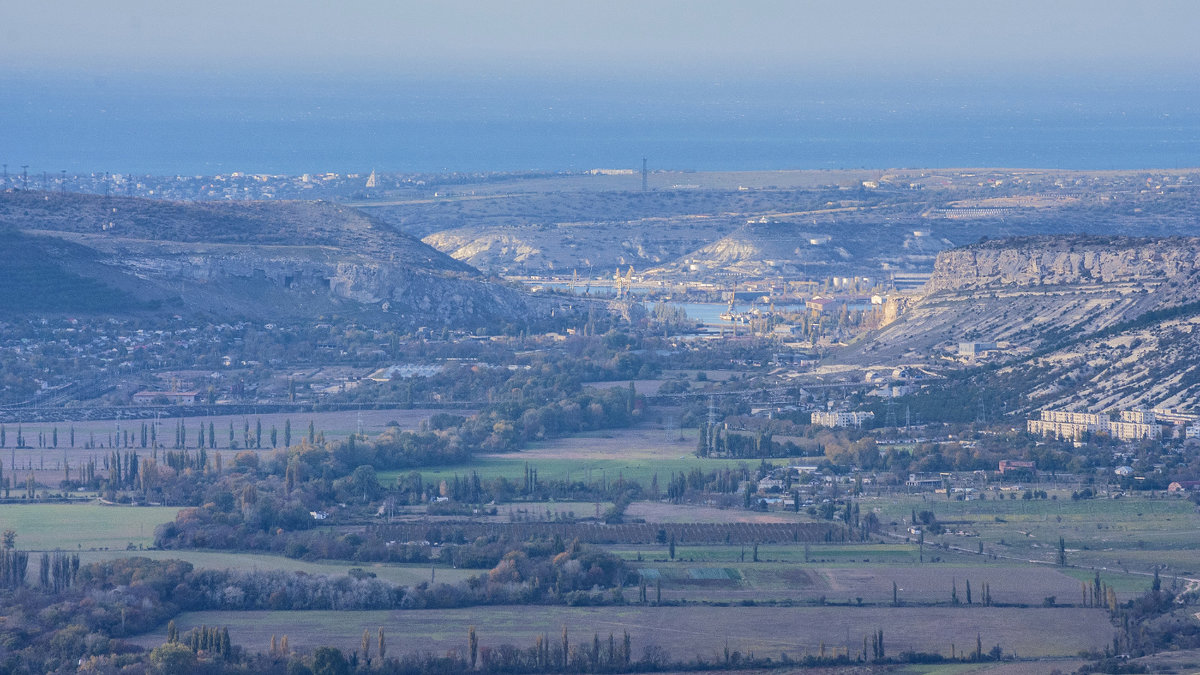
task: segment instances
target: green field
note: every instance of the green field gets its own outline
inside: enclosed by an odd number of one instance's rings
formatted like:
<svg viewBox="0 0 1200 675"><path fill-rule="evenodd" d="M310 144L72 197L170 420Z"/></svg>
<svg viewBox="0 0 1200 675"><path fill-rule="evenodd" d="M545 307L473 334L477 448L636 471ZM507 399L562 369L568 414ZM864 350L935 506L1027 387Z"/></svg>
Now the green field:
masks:
<svg viewBox="0 0 1200 675"><path fill-rule="evenodd" d="M84 551L80 556L83 564L132 555L142 556L154 559L177 559L189 562L199 569L228 569L269 571L278 570L335 576L345 576L353 567L375 574L378 578L400 585L416 585L423 582L456 583L473 575L484 574L485 570L456 569L440 565L432 570L430 565L363 563L329 560L312 562L292 559L282 556L264 554L195 550L148 550L132 553L121 550L104 551Z"/></svg>
<svg viewBox="0 0 1200 675"><path fill-rule="evenodd" d="M1152 578L1142 574L1134 575L1111 571L1103 571L1098 574L1103 584L1114 589L1119 595L1129 594L1134 595L1143 593L1150 589L1152 582ZM1075 579L1081 583L1085 582L1091 585L1094 581L1097 572L1089 569L1071 568L1061 568L1060 572ZM1172 588L1172 576L1162 578L1163 589L1168 590ZM1184 580L1178 580L1179 591L1185 584Z"/></svg>
<svg viewBox="0 0 1200 675"><path fill-rule="evenodd" d="M422 468L416 469L425 480L439 480L468 475L474 472L484 479L502 477L520 481L527 467L537 468L540 481L556 481L563 480L593 482L605 479L611 483L621 479L638 481L645 489L650 487L653 476L657 474L660 487L664 490L672 473L686 473L697 467L707 472L727 468L735 469L745 463L754 469L758 462L748 463L744 460L714 459L700 459L690 455L673 459L558 459L534 458L522 452L501 456L482 456L467 464ZM386 484L412 470L379 472L379 480Z"/></svg>
<svg viewBox="0 0 1200 675"><path fill-rule="evenodd" d="M179 509L172 507L130 507L93 504L0 504L0 530L11 529L17 532L16 547L31 551L53 550L80 551L83 563L137 555L158 559L178 559L190 562L197 568L257 570L284 570L314 574L345 575L353 566L375 574L380 578L401 585L417 584L431 580L431 565L357 563L345 561L304 561L266 554L196 550L151 550L154 527L173 519ZM432 575L435 582L456 583L482 571L454 569L438 565Z"/></svg>
<svg viewBox="0 0 1200 675"><path fill-rule="evenodd" d="M109 506L96 504L0 504L0 530L13 529L17 534L16 547L25 550L86 550L97 549L124 550L131 545L135 548L153 546L153 534L155 526L174 519L180 509L173 507L143 507Z"/></svg>
<svg viewBox="0 0 1200 675"><path fill-rule="evenodd" d="M1068 565L1117 571L1150 572L1155 565L1167 565L1166 573L1183 575L1200 573L1200 516L1192 503L1181 498L1139 495L1072 501L1069 493L1051 492L1056 500L990 499L983 501L957 501L919 496L869 497L862 500L862 510L877 509L882 522L907 523L913 510L932 510L940 521L960 521L948 526L949 530L962 530L968 535L947 534L926 539L927 544L944 544L975 551L982 540L987 553L1022 560L1056 562L1060 537L1065 541Z"/></svg>
<svg viewBox="0 0 1200 675"><path fill-rule="evenodd" d="M420 473L428 479L450 478L475 472L484 478L505 477L511 479L521 479L527 466L537 468L541 480L599 481L604 478L611 482L622 478L637 481L648 488L655 473L664 490L672 472L685 473L697 467L707 472L727 467L734 468L744 465L754 469L758 464L758 460L701 459L694 455L697 431L693 429L682 430L683 440L679 440L679 432L669 433L662 427L649 422L633 428L600 431L532 443L520 452L480 455L467 464L419 469ZM380 478L390 480L408 471L381 472Z"/></svg>
<svg viewBox="0 0 1200 675"><path fill-rule="evenodd" d="M794 657L817 653L821 644L861 651L864 635L882 628L890 654L909 649L950 654L952 644L956 650L973 647L979 634L986 649L995 644L1022 657L1071 656L1083 649L1100 649L1111 641L1112 629L1104 611L1077 609L952 608L738 607L543 607L499 606L447 610L248 612L220 611L186 613L175 619L181 633L197 625L227 626L235 642L255 651L266 651L272 635L288 635L291 648L304 652L320 645L334 645L349 651L358 647L363 631L386 630L391 655L416 650L436 653L465 648L468 626L476 625L480 647L509 643L527 648L541 632L557 639L565 625L573 642L590 641L593 635L631 633L635 655L653 643L680 659L717 658L727 641L730 648L775 657L783 651ZM162 643L166 626L133 640L146 647Z"/></svg>

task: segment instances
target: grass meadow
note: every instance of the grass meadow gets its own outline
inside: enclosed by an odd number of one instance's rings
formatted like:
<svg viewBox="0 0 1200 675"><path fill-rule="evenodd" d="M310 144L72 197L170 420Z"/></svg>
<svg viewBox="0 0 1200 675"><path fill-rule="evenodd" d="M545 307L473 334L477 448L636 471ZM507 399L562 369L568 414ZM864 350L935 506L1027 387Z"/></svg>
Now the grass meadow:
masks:
<svg viewBox="0 0 1200 675"><path fill-rule="evenodd" d="M957 501L927 496L869 497L862 500L862 510L876 509L882 522L906 523L913 511L932 510L940 521L949 521L948 530L965 533L927 537L926 545L942 543L976 551L981 541L987 553L1019 559L1056 563L1060 536L1064 541L1069 566L1108 571L1150 573L1157 564L1165 575L1194 575L1200 571L1200 516L1194 503L1178 497L1153 494L1128 494L1121 497L1072 501L1069 492L1050 492L1056 499L1035 500L990 498L984 501Z"/></svg>
<svg viewBox="0 0 1200 675"><path fill-rule="evenodd" d="M566 480L591 482L605 479L611 482L620 478L637 481L648 489L655 474L664 490L672 473L685 473L699 467L705 472L744 465L754 469L758 464L758 460L702 459L695 456L697 430L683 429L681 441L679 429L671 432L650 423L635 428L607 430L536 442L519 452L481 454L468 464L419 469L422 476L432 480L448 479L474 472L487 479L503 476L510 479L521 479L527 466L537 468L540 480ZM393 480L409 471L395 471L380 473L381 480ZM784 460L774 460L781 465Z"/></svg>
<svg viewBox="0 0 1200 675"><path fill-rule="evenodd" d="M159 524L173 520L180 509L173 507L147 507L113 506L98 504L4 504L0 505L0 530L13 529L17 534L16 547L25 550L56 550L73 551L102 550L123 551L131 546L135 549L152 546L154 528Z"/></svg>

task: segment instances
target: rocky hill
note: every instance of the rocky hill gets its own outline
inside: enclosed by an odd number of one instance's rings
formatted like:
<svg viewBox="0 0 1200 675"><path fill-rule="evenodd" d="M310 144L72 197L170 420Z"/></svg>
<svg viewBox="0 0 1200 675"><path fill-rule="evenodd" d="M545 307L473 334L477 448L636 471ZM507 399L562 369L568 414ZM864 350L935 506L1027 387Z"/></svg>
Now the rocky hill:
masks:
<svg viewBox="0 0 1200 675"><path fill-rule="evenodd" d="M883 226L867 222L866 215L852 208L817 211L803 214L782 214L745 223L724 237L688 253L663 269L668 272L681 273L686 267L732 272L751 278L766 278L779 275L818 278L834 275L863 275L878 278L881 270L929 270L937 253L954 245L950 240L931 236L928 231L897 223Z"/></svg>
<svg viewBox="0 0 1200 675"><path fill-rule="evenodd" d="M861 365L906 363L945 368L990 364L1009 382L1020 382L1031 405L1071 405L1097 409L1134 405L1192 405L1200 401L1200 263L1200 238L1145 238L1066 236L990 241L941 253L925 290L894 322L850 349L843 359ZM960 342L997 343L983 358L960 355Z"/></svg>
<svg viewBox="0 0 1200 675"><path fill-rule="evenodd" d="M536 317L564 309L553 303L487 281L475 269L350 208L321 202L182 203L142 199L29 192L0 193L0 227L35 263L20 280L32 289L47 288L47 279L73 279L67 287L106 298L124 297L130 310L156 308L161 311L216 313L226 316L297 318L340 313L365 313L406 325L473 326L520 317ZM16 307L25 302L9 293L5 304ZM67 292L65 309L79 306ZM97 311L108 311L110 302L94 306Z"/></svg>
<svg viewBox="0 0 1200 675"><path fill-rule="evenodd" d="M387 258L394 262L429 269L474 273L475 269L442 255L381 221L352 208L328 202L276 201L183 202L116 196L108 197L86 194L61 194L37 191L10 191L0 195L0 224L25 230L38 230L103 236L107 238L194 243L273 246L326 246Z"/></svg>
<svg viewBox="0 0 1200 675"><path fill-rule="evenodd" d="M516 275L535 274L610 273L617 267L633 266L641 270L677 259L705 241L719 237L731 227L725 218L692 222L685 225L648 219L628 222L583 222L540 225L504 225L459 227L426 235L424 242L456 259L491 272Z"/></svg>

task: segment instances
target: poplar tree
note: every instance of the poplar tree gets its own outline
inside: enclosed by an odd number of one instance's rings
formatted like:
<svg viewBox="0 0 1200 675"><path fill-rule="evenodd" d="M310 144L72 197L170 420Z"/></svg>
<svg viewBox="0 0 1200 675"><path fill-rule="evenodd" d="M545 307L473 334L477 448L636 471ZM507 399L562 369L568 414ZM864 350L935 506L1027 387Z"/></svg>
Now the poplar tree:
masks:
<svg viewBox="0 0 1200 675"><path fill-rule="evenodd" d="M470 667L473 671L476 667L478 643L475 626L471 625L468 630L468 647L469 653ZM565 636L564 638L564 645L565 643Z"/></svg>

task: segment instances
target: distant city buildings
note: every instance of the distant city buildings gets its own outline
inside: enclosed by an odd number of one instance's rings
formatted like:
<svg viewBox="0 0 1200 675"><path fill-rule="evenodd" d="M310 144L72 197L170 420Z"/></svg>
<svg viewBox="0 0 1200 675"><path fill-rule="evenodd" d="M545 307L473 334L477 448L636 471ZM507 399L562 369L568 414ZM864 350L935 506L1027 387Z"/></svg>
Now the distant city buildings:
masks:
<svg viewBox="0 0 1200 675"><path fill-rule="evenodd" d="M1109 415L1104 413L1089 413L1049 410L1042 410L1040 419L1026 421L1028 433L1051 437L1061 440L1081 441L1093 434L1105 434L1123 441L1134 441L1147 439L1156 440L1161 438L1161 428L1158 423L1154 412L1142 410L1131 410L1121 411L1117 420L1111 419Z"/></svg>

